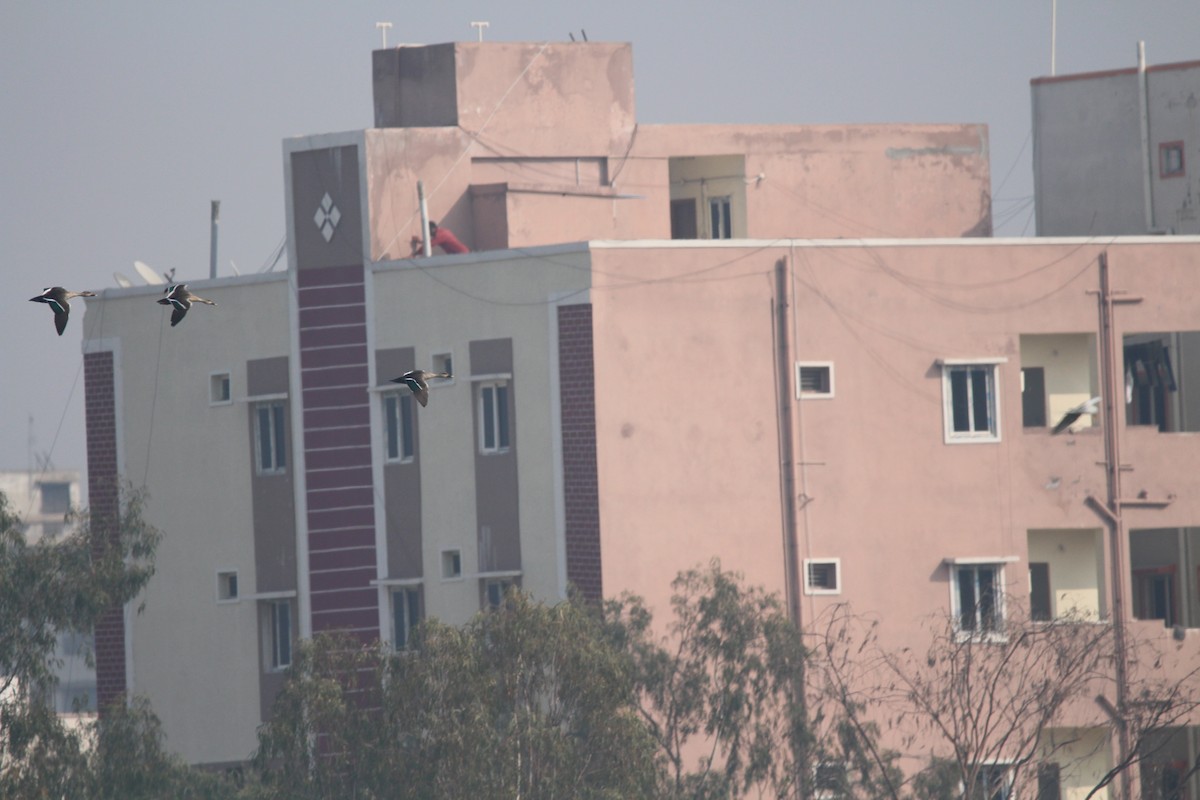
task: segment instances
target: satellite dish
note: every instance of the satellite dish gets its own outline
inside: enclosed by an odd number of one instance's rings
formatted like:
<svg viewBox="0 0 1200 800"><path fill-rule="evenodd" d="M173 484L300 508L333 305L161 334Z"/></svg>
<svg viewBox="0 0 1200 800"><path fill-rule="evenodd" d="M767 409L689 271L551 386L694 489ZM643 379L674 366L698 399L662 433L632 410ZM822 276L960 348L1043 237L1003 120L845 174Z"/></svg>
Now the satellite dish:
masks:
<svg viewBox="0 0 1200 800"><path fill-rule="evenodd" d="M134 260L134 267L138 274L147 285L160 285L167 282L157 273L151 268L143 262Z"/></svg>
<svg viewBox="0 0 1200 800"><path fill-rule="evenodd" d="M134 285L130 279L124 275L118 272L114 272L113 276L118 285L122 288L128 288Z"/></svg>

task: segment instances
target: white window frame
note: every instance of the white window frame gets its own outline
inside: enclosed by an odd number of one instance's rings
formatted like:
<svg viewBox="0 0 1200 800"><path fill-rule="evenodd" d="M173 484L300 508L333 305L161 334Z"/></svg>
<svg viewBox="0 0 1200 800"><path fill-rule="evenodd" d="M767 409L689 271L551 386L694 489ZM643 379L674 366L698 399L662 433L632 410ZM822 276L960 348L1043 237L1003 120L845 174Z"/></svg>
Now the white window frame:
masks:
<svg viewBox="0 0 1200 800"><path fill-rule="evenodd" d="M803 558L804 590L807 595L836 595L842 593L842 574L840 566L840 558ZM810 582L810 565L829 565L833 567L837 587L832 589L815 585Z"/></svg>
<svg viewBox="0 0 1200 800"><path fill-rule="evenodd" d="M263 602L264 612L264 669L268 672L281 672L292 665L294 646L292 603L290 599L276 599ZM281 616L287 617L281 621Z"/></svg>
<svg viewBox="0 0 1200 800"><path fill-rule="evenodd" d="M441 576L443 581L454 581L463 580L464 574L462 560L462 551L458 548L448 548L441 550L440 554ZM457 559L457 571L453 570L454 559Z"/></svg>
<svg viewBox="0 0 1200 800"><path fill-rule="evenodd" d="M824 399L832 399L834 395L834 365L832 361L805 361L796 363L796 372L795 376L796 386L796 397L801 400ZM825 369L828 377L828 390L823 392L805 391L802 387L802 369Z"/></svg>
<svg viewBox="0 0 1200 800"><path fill-rule="evenodd" d="M408 650L414 627L424 619L421 598L421 588L419 584L393 586L390 591L390 606L392 618L392 646L397 651ZM402 609L396 608L399 599Z"/></svg>
<svg viewBox="0 0 1200 800"><path fill-rule="evenodd" d="M511 406L510 382L508 378L491 378L476 382L478 410L479 440L479 453L487 455L493 455L509 452L512 448L512 433L509 421ZM492 392L490 421L493 433L491 442L487 436L489 416L485 399L485 392ZM495 399L502 388L504 395L504 413L501 415L500 404Z"/></svg>
<svg viewBox="0 0 1200 800"><path fill-rule="evenodd" d="M239 602L241 598L240 593L241 589L239 579L238 570L234 569L219 569L216 573L216 598L218 603L225 604L235 603ZM232 580L232 592L224 591L229 584L230 577Z"/></svg>
<svg viewBox="0 0 1200 800"><path fill-rule="evenodd" d="M945 444L984 443L1001 441L1001 406L999 386L999 365L1006 362L1007 358L984 358L980 359L939 359L942 369L944 437ZM963 371L969 372L977 369L986 370L987 380L989 425L986 430L955 431L954 426L954 397L951 375ZM969 414L974 416L973 394L967 398L967 409ZM973 382L968 379L966 386L968 392L974 392ZM976 425L972 418L971 425Z"/></svg>
<svg viewBox="0 0 1200 800"><path fill-rule="evenodd" d="M1016 556L995 557L948 558L944 560L949 570L950 605L954 627L960 639L977 638L981 639L1002 640L1006 637L1005 626L1007 621L1006 596L1006 565L1018 561ZM959 569L969 569L975 572L982 567L991 567L994 571L993 588L995 625L989 629L983 628L976 608L974 629L962 628L963 613L959 580ZM977 605L979 593L977 587L975 591Z"/></svg>
<svg viewBox="0 0 1200 800"><path fill-rule="evenodd" d="M452 378L438 378L431 385L452 385L455 383L453 363L454 362L453 351L449 349L441 349L433 352L430 358L431 367L433 372L442 372L451 374Z"/></svg>
<svg viewBox="0 0 1200 800"><path fill-rule="evenodd" d="M257 475L280 475L287 473L287 420L286 416L287 406L286 400L271 400L253 403L254 418L255 470ZM262 451L263 440L260 411L268 408L271 421L269 432L269 442L271 458L271 465L264 465L264 455ZM279 455L282 446L282 464L279 463ZM276 412L281 419L276 421ZM284 441L278 440L281 435Z"/></svg>
<svg viewBox="0 0 1200 800"><path fill-rule="evenodd" d="M391 391L382 393L381 402L384 421L384 457L386 463L412 463L415 458L415 437L416 416L413 408L414 396L406 389L402 391ZM392 453L393 434L396 442L396 454ZM405 419L411 436L405 436Z"/></svg>
<svg viewBox="0 0 1200 800"><path fill-rule="evenodd" d="M232 405L233 400L231 372L226 370L209 373L209 406L219 406ZM226 392L225 398L218 398L215 389L219 384L217 382L223 379Z"/></svg>

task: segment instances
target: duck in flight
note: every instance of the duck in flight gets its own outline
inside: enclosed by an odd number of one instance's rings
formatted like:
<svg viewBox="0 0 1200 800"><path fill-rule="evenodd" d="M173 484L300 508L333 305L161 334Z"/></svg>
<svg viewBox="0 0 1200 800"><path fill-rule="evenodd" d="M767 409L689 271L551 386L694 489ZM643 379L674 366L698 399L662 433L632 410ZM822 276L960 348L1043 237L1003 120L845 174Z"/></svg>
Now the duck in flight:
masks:
<svg viewBox="0 0 1200 800"><path fill-rule="evenodd" d="M1093 397L1085 402L1073 407L1066 412L1062 418L1055 426L1052 431L1052 435L1058 434L1066 430L1077 420L1084 414L1095 414L1099 412L1101 397Z"/></svg>
<svg viewBox="0 0 1200 800"><path fill-rule="evenodd" d="M450 373L442 372L433 372L421 370L412 370L397 378L391 379L391 382L404 384L408 386L422 407L426 407L428 400L428 380L438 378L448 379L453 377Z"/></svg>
<svg viewBox="0 0 1200 800"><path fill-rule="evenodd" d="M54 313L54 320L58 335L62 335L66 327L69 317L70 306L69 299L76 297L95 297L96 293L88 291L74 292L59 286L45 288L41 295L29 299L33 302L45 303L50 306Z"/></svg>
<svg viewBox="0 0 1200 800"><path fill-rule="evenodd" d="M170 326L175 327L185 316L193 303L201 303L216 307L216 302L197 296L189 291L186 284L172 284L167 286L164 292L166 296L158 300L157 304L171 305L173 309Z"/></svg>

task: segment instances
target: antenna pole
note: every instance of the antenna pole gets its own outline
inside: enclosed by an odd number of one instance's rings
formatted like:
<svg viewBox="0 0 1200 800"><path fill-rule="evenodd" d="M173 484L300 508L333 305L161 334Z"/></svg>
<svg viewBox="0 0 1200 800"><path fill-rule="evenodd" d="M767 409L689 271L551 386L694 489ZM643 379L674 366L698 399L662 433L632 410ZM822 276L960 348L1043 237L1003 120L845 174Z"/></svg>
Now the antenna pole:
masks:
<svg viewBox="0 0 1200 800"><path fill-rule="evenodd" d="M470 23L471 27L476 28L478 32L478 41L483 43L483 37L484 29L490 27L490 23L486 21L472 21Z"/></svg>
<svg viewBox="0 0 1200 800"><path fill-rule="evenodd" d="M394 25L390 22L376 22L375 27L380 30L382 39L382 49L387 49L387 31Z"/></svg>
<svg viewBox="0 0 1200 800"><path fill-rule="evenodd" d="M1056 75L1056 32L1057 0L1051 0L1051 43L1050 76Z"/></svg>
<svg viewBox="0 0 1200 800"><path fill-rule="evenodd" d="M219 218L220 200L213 200L211 203L211 229L210 252L210 278L214 280L217 276L217 262Z"/></svg>

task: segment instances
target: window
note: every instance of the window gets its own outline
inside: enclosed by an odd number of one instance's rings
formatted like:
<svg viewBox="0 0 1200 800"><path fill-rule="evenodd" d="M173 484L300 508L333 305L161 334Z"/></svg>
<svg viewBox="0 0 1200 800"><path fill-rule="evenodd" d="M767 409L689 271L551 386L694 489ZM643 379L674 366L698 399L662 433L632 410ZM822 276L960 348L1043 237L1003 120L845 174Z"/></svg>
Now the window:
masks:
<svg viewBox="0 0 1200 800"><path fill-rule="evenodd" d="M480 385L480 449L485 454L506 452L510 445L509 418L509 388L507 382L491 382Z"/></svg>
<svg viewBox="0 0 1200 800"><path fill-rule="evenodd" d="M402 392L391 392L383 395L386 438L386 460L393 462L410 462L415 456L415 440L413 406L413 395L406 390Z"/></svg>
<svg viewBox="0 0 1200 800"><path fill-rule="evenodd" d="M975 784L971 793L971 800L1008 800L1012 795L1012 774L1011 765L1005 764L985 764L979 766Z"/></svg>
<svg viewBox="0 0 1200 800"><path fill-rule="evenodd" d="M998 441L1000 436L996 384L996 362L943 362L943 389L945 424L945 439L947 443L966 441Z"/></svg>
<svg viewBox="0 0 1200 800"><path fill-rule="evenodd" d="M227 371L220 373L214 373L210 375L210 405L223 405L231 403L231 390L230 375Z"/></svg>
<svg viewBox="0 0 1200 800"><path fill-rule="evenodd" d="M450 374L452 376L454 375L452 354L448 352L437 353L432 356L431 361L434 372L441 372ZM451 382L452 378L446 379L436 379L440 382Z"/></svg>
<svg viewBox="0 0 1200 800"><path fill-rule="evenodd" d="M513 578L490 578L483 581L484 610L493 610L501 607L504 603L506 594L516 583Z"/></svg>
<svg viewBox="0 0 1200 800"><path fill-rule="evenodd" d="M840 559L804 559L805 589L807 594L835 594L840 592Z"/></svg>
<svg viewBox="0 0 1200 800"><path fill-rule="evenodd" d="M732 239L731 220L731 198L727 196L709 198L710 220L710 239Z"/></svg>
<svg viewBox="0 0 1200 800"><path fill-rule="evenodd" d="M290 599L267 602L267 630L269 637L267 642L268 650L266 662L269 670L281 670L291 665L292 649L292 638L291 605Z"/></svg>
<svg viewBox="0 0 1200 800"><path fill-rule="evenodd" d="M797 364L797 397L801 399L824 398L833 398L833 367L832 362L805 362Z"/></svg>
<svg viewBox="0 0 1200 800"><path fill-rule="evenodd" d="M1030 580L1030 616L1033 621L1048 621L1052 619L1052 598L1050 584L1049 564L1044 562L1031 562L1029 566Z"/></svg>
<svg viewBox="0 0 1200 800"><path fill-rule="evenodd" d="M286 439L285 416L285 405L282 400L257 404L255 410L256 470L258 474L274 474L283 473L286 468L286 458L285 445Z"/></svg>
<svg viewBox="0 0 1200 800"><path fill-rule="evenodd" d="M217 573L217 595L218 601L232 601L237 600L239 596L238 585L238 574L236 570L231 571L222 571Z"/></svg>
<svg viewBox="0 0 1200 800"><path fill-rule="evenodd" d="M975 634L1001 632L1003 619L1002 586L1003 565L994 563L966 564L951 564L953 581L954 613L958 629L963 632Z"/></svg>
<svg viewBox="0 0 1200 800"><path fill-rule="evenodd" d="M393 645L396 650L403 650L407 648L413 632L422 619L420 599L420 589L416 587L406 587L392 591L393 635Z"/></svg>
<svg viewBox="0 0 1200 800"><path fill-rule="evenodd" d="M1185 175L1184 150L1184 142L1179 141L1161 143L1159 148L1160 170L1160 178L1180 177Z"/></svg>
<svg viewBox="0 0 1200 800"><path fill-rule="evenodd" d="M442 578L449 579L461 577L462 573L461 554L460 550L455 549L453 550L445 550L441 552L442 570Z"/></svg>
<svg viewBox="0 0 1200 800"><path fill-rule="evenodd" d="M1162 620L1166 627L1172 627L1178 620L1175 579L1176 571L1175 564L1159 567L1137 568L1132 570L1134 618L1142 620Z"/></svg>
<svg viewBox="0 0 1200 800"><path fill-rule="evenodd" d="M66 514L70 509L70 484L66 482L43 482L39 484L41 499L41 514Z"/></svg>
<svg viewBox="0 0 1200 800"><path fill-rule="evenodd" d="M1023 427L1034 428L1044 428L1047 424L1045 380L1045 371L1043 367L1021 367L1021 379Z"/></svg>
<svg viewBox="0 0 1200 800"><path fill-rule="evenodd" d="M1041 762L1037 768L1037 789L1036 800L1061 800L1061 791L1060 768L1058 764L1051 762Z"/></svg>

